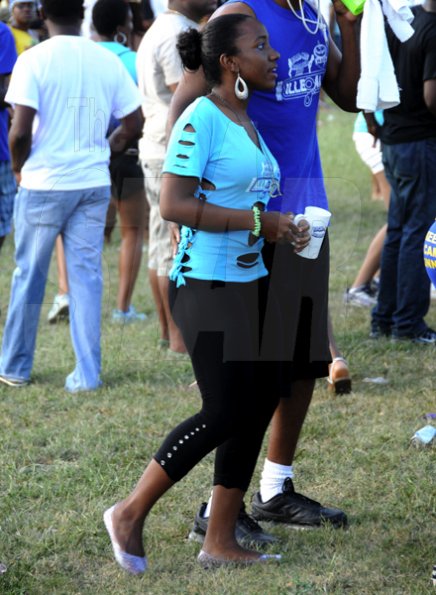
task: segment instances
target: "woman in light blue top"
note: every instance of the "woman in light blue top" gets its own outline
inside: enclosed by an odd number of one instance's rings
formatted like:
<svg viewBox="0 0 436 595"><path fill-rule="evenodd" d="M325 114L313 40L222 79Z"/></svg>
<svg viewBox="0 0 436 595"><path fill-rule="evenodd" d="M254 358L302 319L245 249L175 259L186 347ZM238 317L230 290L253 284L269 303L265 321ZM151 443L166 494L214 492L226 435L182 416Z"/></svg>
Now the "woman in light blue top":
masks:
<svg viewBox="0 0 436 595"><path fill-rule="evenodd" d="M117 307L113 310L112 317L113 322L122 324L145 320L145 314L137 312L131 302L133 292L141 262L147 203L145 195L143 172L138 160L138 149L137 143L122 154L114 156L111 160L110 169L112 185L112 201L108 213L112 214L114 205L120 216L121 242L119 264L119 283L117 295ZM93 24L98 36L98 40L101 45L118 56L135 82L137 84L136 53L128 47L133 27L131 9L125 0L98 0L94 6L92 14ZM111 122L110 127L116 126L116 122Z"/></svg>
<svg viewBox="0 0 436 595"><path fill-rule="evenodd" d="M118 563L131 572L144 572L146 564L142 542L144 520L154 504L174 483L180 480L207 454L216 448L213 499L205 540L198 560L205 567L234 563L250 564L280 558L243 548L236 540L235 528L244 493L248 488L265 432L280 396L281 379L280 320L269 316L269 328L263 328L266 306L274 313L274 297L268 294L267 272L262 261L261 250L264 238L270 241L293 241L298 251L307 244L310 236L292 223L290 215L263 210L269 199L277 195L280 180L278 165L245 111L250 89L273 90L276 79L277 52L271 48L265 27L253 17L233 14L212 19L201 33L191 29L180 36L178 46L184 66L194 70L202 66L212 89L209 95L195 101L182 115L172 134L164 167L160 204L163 217L183 225L182 237L171 275L171 295L172 311L189 351L202 399L200 411L181 423L169 433L131 494L123 501L106 511L105 519Z"/></svg>

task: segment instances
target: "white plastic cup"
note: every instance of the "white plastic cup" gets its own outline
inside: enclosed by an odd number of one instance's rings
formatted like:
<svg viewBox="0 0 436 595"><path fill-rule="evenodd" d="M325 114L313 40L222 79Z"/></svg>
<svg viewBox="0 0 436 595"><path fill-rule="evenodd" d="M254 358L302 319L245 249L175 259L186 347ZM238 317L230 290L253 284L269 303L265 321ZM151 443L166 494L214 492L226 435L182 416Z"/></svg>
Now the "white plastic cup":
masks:
<svg viewBox="0 0 436 595"><path fill-rule="evenodd" d="M331 213L325 209L313 206L307 206L305 210L304 214L299 214L295 216L293 223L297 226L300 221L304 220L308 222L310 227L309 231L311 236L310 243L297 255L310 259L316 259L319 254L331 216Z"/></svg>

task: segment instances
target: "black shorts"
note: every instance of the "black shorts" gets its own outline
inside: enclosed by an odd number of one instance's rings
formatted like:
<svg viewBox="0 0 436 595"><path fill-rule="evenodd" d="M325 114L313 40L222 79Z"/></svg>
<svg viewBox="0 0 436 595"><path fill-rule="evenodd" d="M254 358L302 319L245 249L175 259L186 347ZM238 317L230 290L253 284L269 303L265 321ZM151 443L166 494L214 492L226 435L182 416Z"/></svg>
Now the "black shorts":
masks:
<svg viewBox="0 0 436 595"><path fill-rule="evenodd" d="M274 341L282 345L284 356L284 372L282 396L289 396L291 383L296 380L321 378L328 375L328 365L331 361L327 328L328 314L329 252L328 233L326 235L318 259L309 259L296 255L291 244L272 244L266 243L262 252L265 264L269 272L269 304L265 318L264 339L266 346ZM269 330L269 320L276 320L276 313L271 310L278 307L281 321L280 336L275 338ZM278 328L276 324L270 328Z"/></svg>
<svg viewBox="0 0 436 595"><path fill-rule="evenodd" d="M111 187L112 197L119 201L128 199L141 191L144 191L144 178L142 168L138 161L138 154L124 153L112 159L110 163Z"/></svg>

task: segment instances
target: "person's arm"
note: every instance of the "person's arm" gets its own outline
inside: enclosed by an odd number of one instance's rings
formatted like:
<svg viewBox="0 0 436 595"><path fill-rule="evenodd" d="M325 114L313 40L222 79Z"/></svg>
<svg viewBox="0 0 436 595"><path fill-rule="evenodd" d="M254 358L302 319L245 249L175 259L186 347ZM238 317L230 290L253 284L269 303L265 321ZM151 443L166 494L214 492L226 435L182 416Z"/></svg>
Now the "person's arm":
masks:
<svg viewBox="0 0 436 595"><path fill-rule="evenodd" d="M432 114L436 117L436 79L430 79L425 81L424 82L423 92L424 96L424 101L427 107Z"/></svg>
<svg viewBox="0 0 436 595"><path fill-rule="evenodd" d="M132 142L140 138L142 134L142 128L144 119L140 108L137 108L135 111L120 119L120 124L111 134L108 138L112 156L121 153L127 149Z"/></svg>
<svg viewBox="0 0 436 595"><path fill-rule="evenodd" d="M12 122L9 134L9 143L11 158L12 169L19 184L21 175L21 170L30 153L32 140L32 129L33 121L37 110L30 107L21 105L16 105Z"/></svg>
<svg viewBox="0 0 436 595"><path fill-rule="evenodd" d="M160 211L163 218L195 229L212 232L239 231L243 230L252 231L254 227L254 217L252 209L232 209L211 204L200 200L194 195L199 183L198 178L180 176L170 173L163 173L160 197ZM267 241L274 242L282 240L294 241L298 251L307 245L306 228L295 226L292 222L292 217L289 213L285 214L274 212L261 212L261 234Z"/></svg>
<svg viewBox="0 0 436 595"><path fill-rule="evenodd" d="M323 82L323 88L329 96L341 109L351 112L357 112L358 110L356 106L357 86L360 74L360 55L359 48L357 18L349 12L340 0L334 0L333 5L335 10L336 16L341 35L342 45L342 54L331 39L329 45L329 55L326 73Z"/></svg>
<svg viewBox="0 0 436 595"><path fill-rule="evenodd" d="M4 101L8 86L10 78L10 76L8 75L0 75L0 109L3 109L9 107L9 104Z"/></svg>
<svg viewBox="0 0 436 595"><path fill-rule="evenodd" d="M375 117L375 112L363 112L364 119L365 119L368 131L374 138L373 147L375 147L380 135L380 130L381 126L378 123Z"/></svg>

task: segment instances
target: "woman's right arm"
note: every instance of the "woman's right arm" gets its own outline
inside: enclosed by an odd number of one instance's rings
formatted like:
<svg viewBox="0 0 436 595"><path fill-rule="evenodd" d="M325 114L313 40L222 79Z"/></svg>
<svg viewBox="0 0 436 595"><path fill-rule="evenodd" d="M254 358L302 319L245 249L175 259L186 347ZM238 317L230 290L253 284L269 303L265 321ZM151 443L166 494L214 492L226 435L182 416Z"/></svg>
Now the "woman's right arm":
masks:
<svg viewBox="0 0 436 595"><path fill-rule="evenodd" d="M198 178L180 176L169 173L163 173L160 200L160 209L162 217L167 220L196 229L213 232L239 231L243 230L252 231L254 227L254 216L252 210L236 209L225 208L202 201L194 195L199 183ZM282 240L289 240L291 231L293 236L300 231L292 222L292 215L273 211L261 213L261 234L267 241L274 242Z"/></svg>

